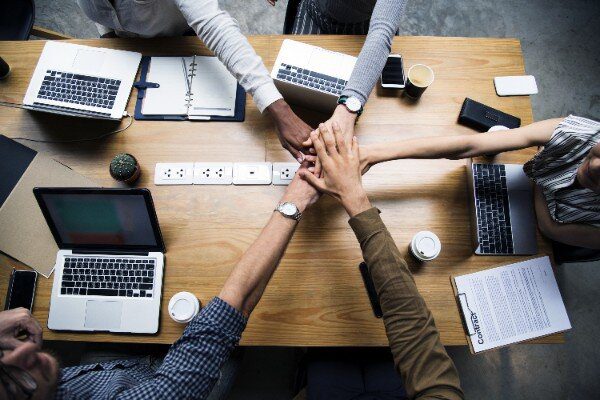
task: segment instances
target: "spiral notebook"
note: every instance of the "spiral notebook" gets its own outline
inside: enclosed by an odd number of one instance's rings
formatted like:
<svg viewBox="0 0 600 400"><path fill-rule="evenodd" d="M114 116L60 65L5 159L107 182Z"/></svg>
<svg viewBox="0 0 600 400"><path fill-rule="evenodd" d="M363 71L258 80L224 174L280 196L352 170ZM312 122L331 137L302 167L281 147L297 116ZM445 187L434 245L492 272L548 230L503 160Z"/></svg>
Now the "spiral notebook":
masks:
<svg viewBox="0 0 600 400"><path fill-rule="evenodd" d="M186 56L184 57L143 57L142 62L141 80L133 85L138 89L138 99L136 104L135 119L167 120L205 120L244 121L245 92L226 68L216 57L198 56Z"/></svg>

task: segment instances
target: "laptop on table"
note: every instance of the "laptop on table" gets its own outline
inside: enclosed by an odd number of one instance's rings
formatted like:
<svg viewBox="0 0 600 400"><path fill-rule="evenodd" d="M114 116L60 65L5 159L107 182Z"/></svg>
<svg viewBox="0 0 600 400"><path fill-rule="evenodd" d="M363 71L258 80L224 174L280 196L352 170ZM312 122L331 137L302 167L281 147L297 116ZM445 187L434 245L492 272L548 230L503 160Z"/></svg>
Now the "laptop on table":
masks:
<svg viewBox="0 0 600 400"><path fill-rule="evenodd" d="M123 116L141 58L140 53L49 41L44 48L32 77L23 102L24 108L32 110L74 116L103 119L120 120Z"/></svg>
<svg viewBox="0 0 600 400"><path fill-rule="evenodd" d="M48 327L53 330L122 332L127 333L154 333L158 331L165 249L150 192L146 189L58 188L34 188L34 194L59 248L56 258L55 271L50 304Z"/></svg>
<svg viewBox="0 0 600 400"><path fill-rule="evenodd" d="M510 164L476 163L469 159L467 166L470 207L471 205L472 232L475 254L480 255L530 255L537 254L536 221L533 202L533 190L531 181L524 172L522 165Z"/></svg>
<svg viewBox="0 0 600 400"><path fill-rule="evenodd" d="M348 81L356 63L356 57L328 50L315 46L292 40L286 38L283 42L271 73L272 78L275 84L287 102L301 105L311 109L325 112L333 110L337 106L337 101Z"/></svg>

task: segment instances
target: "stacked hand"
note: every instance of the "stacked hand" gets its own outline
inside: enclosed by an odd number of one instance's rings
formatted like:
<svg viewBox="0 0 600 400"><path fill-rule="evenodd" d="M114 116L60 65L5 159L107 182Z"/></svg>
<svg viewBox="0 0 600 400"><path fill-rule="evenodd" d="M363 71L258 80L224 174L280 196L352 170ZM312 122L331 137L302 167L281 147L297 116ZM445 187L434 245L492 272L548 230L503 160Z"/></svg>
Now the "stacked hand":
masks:
<svg viewBox="0 0 600 400"><path fill-rule="evenodd" d="M346 138L338 122L332 121L332 131L324 124L320 124L319 129L311 133L311 141L314 146L320 166L317 166L311 170L303 169L299 171L299 175L314 187L321 192L326 193L340 201L350 216L354 216L372 207L362 185L360 157L358 143L356 137Z"/></svg>
<svg viewBox="0 0 600 400"><path fill-rule="evenodd" d="M296 175L288 186L284 195L281 200L281 202L292 202L297 206L300 212L304 212L309 207L315 203L320 198L320 193L308 183L299 176L304 170L310 174L308 171L309 162L304 162L301 166Z"/></svg>
<svg viewBox="0 0 600 400"><path fill-rule="evenodd" d="M42 329L40 325L27 309L23 308L9 310L0 312L0 349L14 349L24 342L30 342L34 343L41 348L42 340ZM25 336L23 340L18 337Z"/></svg>

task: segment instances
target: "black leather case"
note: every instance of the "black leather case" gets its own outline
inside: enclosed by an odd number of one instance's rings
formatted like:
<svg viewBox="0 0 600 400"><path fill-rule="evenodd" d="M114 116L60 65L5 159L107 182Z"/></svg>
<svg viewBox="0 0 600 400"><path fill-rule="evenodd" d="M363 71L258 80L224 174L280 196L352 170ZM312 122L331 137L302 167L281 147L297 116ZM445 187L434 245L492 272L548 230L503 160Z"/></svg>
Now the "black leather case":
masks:
<svg viewBox="0 0 600 400"><path fill-rule="evenodd" d="M510 129L517 128L521 126L521 120L516 117L480 103L469 98L465 98L459 115L458 122L481 132L486 132L492 127L496 125L503 125Z"/></svg>

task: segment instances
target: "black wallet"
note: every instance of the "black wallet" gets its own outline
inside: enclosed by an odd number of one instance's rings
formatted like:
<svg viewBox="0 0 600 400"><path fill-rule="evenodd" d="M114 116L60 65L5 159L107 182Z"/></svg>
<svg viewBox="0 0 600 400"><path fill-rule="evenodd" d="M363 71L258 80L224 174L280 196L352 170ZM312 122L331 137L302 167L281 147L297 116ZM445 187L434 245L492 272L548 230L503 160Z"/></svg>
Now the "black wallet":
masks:
<svg viewBox="0 0 600 400"><path fill-rule="evenodd" d="M492 126L501 125L511 129L520 127L521 123L520 118L516 117L480 103L469 98L465 98L459 115L458 122L481 132L487 132Z"/></svg>

